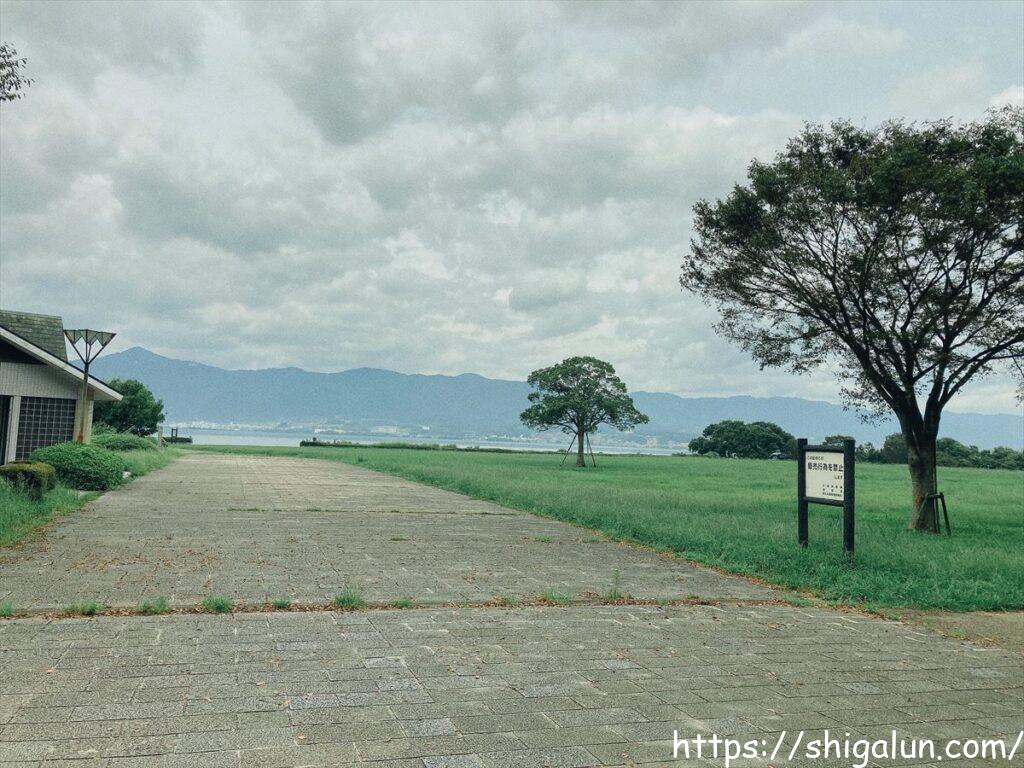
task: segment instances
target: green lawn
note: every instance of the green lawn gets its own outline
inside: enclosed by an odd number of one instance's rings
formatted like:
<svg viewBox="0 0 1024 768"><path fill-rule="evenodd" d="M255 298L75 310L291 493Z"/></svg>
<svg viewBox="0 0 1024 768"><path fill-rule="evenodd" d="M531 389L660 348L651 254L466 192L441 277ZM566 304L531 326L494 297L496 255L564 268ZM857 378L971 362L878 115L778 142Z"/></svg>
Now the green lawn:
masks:
<svg viewBox="0 0 1024 768"><path fill-rule="evenodd" d="M1024 609L1024 472L940 468L940 484L950 504L953 538L908 532L909 480L905 466L861 464L857 469L857 548L855 565L846 564L841 545L841 509L811 505L810 546L805 550L796 545L795 462L640 456L598 457L597 469L559 468L560 455L369 448L273 448L202 446L189 449L269 455L310 457L348 462L601 531L609 536L675 552L689 559L819 595L830 600L875 608Z"/></svg>

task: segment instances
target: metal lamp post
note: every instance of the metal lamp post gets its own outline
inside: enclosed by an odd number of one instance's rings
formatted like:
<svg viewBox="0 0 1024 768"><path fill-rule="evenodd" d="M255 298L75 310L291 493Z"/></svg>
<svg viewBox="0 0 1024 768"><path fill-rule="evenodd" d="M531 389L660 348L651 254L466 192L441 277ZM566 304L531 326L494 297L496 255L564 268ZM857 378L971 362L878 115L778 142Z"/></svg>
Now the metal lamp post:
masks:
<svg viewBox="0 0 1024 768"><path fill-rule="evenodd" d="M88 421L88 392L89 368L91 363L110 342L117 335L112 332L97 331L89 329L65 329L64 333L67 339L83 364L84 373L75 428L75 442L85 443Z"/></svg>

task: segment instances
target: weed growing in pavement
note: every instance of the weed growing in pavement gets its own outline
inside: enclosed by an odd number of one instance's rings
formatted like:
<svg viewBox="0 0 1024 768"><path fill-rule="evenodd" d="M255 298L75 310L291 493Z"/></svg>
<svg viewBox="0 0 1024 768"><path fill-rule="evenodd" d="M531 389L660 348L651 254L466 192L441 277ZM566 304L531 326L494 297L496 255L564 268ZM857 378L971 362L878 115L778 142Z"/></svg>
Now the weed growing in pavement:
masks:
<svg viewBox="0 0 1024 768"><path fill-rule="evenodd" d="M201 605L208 612L221 614L231 612L234 606L233 602L230 598L222 596L210 595L203 599Z"/></svg>
<svg viewBox="0 0 1024 768"><path fill-rule="evenodd" d="M566 605L570 604L572 600L571 596L558 591L553 587L548 587L544 592L539 595L539 599L543 602L555 605Z"/></svg>
<svg viewBox="0 0 1024 768"><path fill-rule="evenodd" d="M613 572L613 579L608 591L603 596L604 599L610 601L617 601L622 600L626 595L622 591L620 587L620 571L616 568Z"/></svg>
<svg viewBox="0 0 1024 768"><path fill-rule="evenodd" d="M170 604L167 598L161 596L151 600L146 600L140 603L138 607L137 612L142 615L159 615L168 613L170 610Z"/></svg>
<svg viewBox="0 0 1024 768"><path fill-rule="evenodd" d="M335 606L344 609L357 609L365 605L365 601L360 593L350 588L346 588L345 590L335 596L333 601Z"/></svg>
<svg viewBox="0 0 1024 768"><path fill-rule="evenodd" d="M66 610L67 613L75 615L88 616L93 616L98 612L99 608L98 604L94 601L86 601L88 602L75 603L68 606Z"/></svg>

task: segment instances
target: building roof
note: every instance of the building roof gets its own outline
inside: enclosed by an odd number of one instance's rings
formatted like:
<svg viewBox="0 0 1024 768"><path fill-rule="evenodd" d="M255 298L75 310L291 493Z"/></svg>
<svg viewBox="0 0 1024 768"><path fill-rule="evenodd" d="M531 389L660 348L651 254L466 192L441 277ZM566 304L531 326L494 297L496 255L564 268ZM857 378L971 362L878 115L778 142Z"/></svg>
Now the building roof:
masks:
<svg viewBox="0 0 1024 768"><path fill-rule="evenodd" d="M6 310L0 310L0 340L20 351L80 381L85 379L85 372L68 362L62 320L59 316L46 315ZM104 382L90 375L88 379L88 386L96 399L119 401L124 396Z"/></svg>
<svg viewBox="0 0 1024 768"><path fill-rule="evenodd" d="M58 316L13 311L0 309L0 325L8 330L63 361L67 361L65 340L62 319Z"/></svg>
<svg viewBox="0 0 1024 768"><path fill-rule="evenodd" d="M42 363L50 366L80 382L85 380L84 371L63 360L13 332L3 325L0 325L0 342L4 342L36 359ZM123 398L122 394L104 382L90 375L88 379L88 387L93 393L94 399L119 401Z"/></svg>

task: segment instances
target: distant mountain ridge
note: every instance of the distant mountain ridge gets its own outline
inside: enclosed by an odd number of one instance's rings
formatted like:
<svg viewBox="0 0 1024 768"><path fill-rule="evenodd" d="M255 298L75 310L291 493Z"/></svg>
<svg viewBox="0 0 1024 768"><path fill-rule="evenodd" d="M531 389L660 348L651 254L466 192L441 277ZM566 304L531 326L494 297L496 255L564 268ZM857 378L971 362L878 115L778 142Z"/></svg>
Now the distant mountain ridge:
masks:
<svg viewBox="0 0 1024 768"><path fill-rule="evenodd" d="M418 434L455 438L529 434L517 418L526 405L529 387L525 382L491 379L470 372L456 376L404 374L382 369L360 368L332 373L313 372L293 367L252 370L232 370L164 357L138 346L99 358L92 367L99 378L135 378L144 382L163 400L169 423L192 421L271 425L283 423L342 427L353 432L388 426L408 429ZM847 434L877 444L898 428L892 420L875 425L863 424L854 413L832 403L789 397L681 397L670 393L636 392L633 396L638 408L650 417L651 423L637 430L634 438L684 441L697 434L708 424L724 419L771 420L795 435L818 439L828 434ZM943 420L943 434L984 448L1005 444L1019 449L1024 441L1024 416L1017 414L976 414L947 412Z"/></svg>

